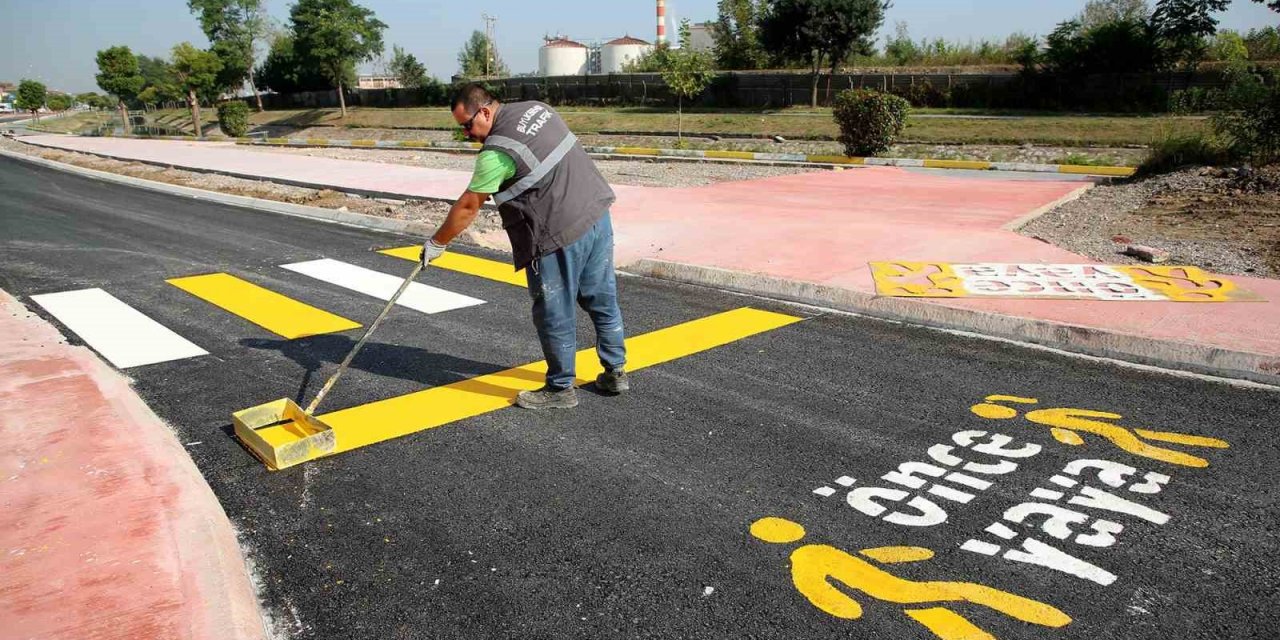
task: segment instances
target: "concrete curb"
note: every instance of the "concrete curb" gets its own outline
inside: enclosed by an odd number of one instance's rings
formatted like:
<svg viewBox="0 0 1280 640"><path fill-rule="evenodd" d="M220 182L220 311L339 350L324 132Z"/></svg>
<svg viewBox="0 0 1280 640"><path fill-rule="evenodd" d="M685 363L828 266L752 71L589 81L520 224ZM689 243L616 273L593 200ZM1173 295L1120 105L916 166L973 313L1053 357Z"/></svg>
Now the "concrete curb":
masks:
<svg viewBox="0 0 1280 640"><path fill-rule="evenodd" d="M235 195L148 180L85 168L1 149L0 156L7 157L108 182L126 185L169 194L216 202L229 205L306 218L361 228L400 234L424 236L435 231L435 227L421 222L385 218L363 214ZM389 194L381 197L404 199L404 194ZM257 181L262 181L262 177L249 177ZM310 187L332 189L327 186Z"/></svg>
<svg viewBox="0 0 1280 640"><path fill-rule="evenodd" d="M963 331L1055 348L1076 353L1271 385L1280 385L1280 361L1271 356L1202 345L1164 340L1100 329L955 307L909 298L884 297L869 293L748 273L649 259L642 259L619 268L632 274L852 312L872 317L937 328Z"/></svg>
<svg viewBox="0 0 1280 640"><path fill-rule="evenodd" d="M783 163L826 168L834 166L886 166L916 168L1004 171L1116 177L1130 177L1136 172L1136 168L1075 165L1060 165L957 160L864 157L714 150L690 150L635 147L583 146L590 155L654 158L673 158L718 161ZM364 140L338 140L318 138L277 138L264 140L237 139L238 144L270 146L396 149L440 149L465 151L478 149L482 146L474 143L452 142Z"/></svg>
<svg viewBox="0 0 1280 640"><path fill-rule="evenodd" d="M832 287L706 267L646 259L619 268L639 275L830 308L931 327L967 331L1080 353L1280 386L1280 362L1263 355L1143 337L1097 329L957 308L908 298L890 298ZM423 224L218 193L121 176L0 150L2 155L103 180L239 206L389 232L422 235L435 231ZM1011 224L1024 224L1051 207L1027 215ZM1087 185L1063 198L1063 202L1078 197L1092 185ZM481 246L494 247L473 237L469 240Z"/></svg>
<svg viewBox="0 0 1280 640"><path fill-rule="evenodd" d="M35 147L70 153L77 153L109 159L216 175L220 175L249 180L260 181L267 180L259 175L229 171L225 171L137 159L126 156L90 151L70 149L19 139L19 142ZM402 200L407 196L401 193L337 187L323 183L272 178L268 180L275 183L318 190L326 190L357 195L374 199L378 198ZM410 199L426 201L453 202L449 199L420 196L414 196ZM486 203L483 208L496 210L496 206ZM190 142L195 139L185 139Z"/></svg>

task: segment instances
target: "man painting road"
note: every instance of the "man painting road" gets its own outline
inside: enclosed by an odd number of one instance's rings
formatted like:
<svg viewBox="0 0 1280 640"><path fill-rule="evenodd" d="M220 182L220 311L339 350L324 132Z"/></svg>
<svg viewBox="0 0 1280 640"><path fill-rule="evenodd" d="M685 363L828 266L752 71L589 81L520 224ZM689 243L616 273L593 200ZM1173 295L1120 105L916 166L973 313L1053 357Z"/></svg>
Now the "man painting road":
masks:
<svg viewBox="0 0 1280 640"><path fill-rule="evenodd" d="M548 366L544 388L520 393L516 404L528 409L569 408L578 405L575 388L576 320L575 302L590 315L597 337L597 352L604 369L595 382L601 391L617 394L629 389L625 366L624 332L613 267L613 236L609 208L616 196L561 117L549 106L539 102L500 103L479 84L468 84L458 92L451 103L453 116L469 137L485 144L477 159L471 183L452 208L442 226L424 243L423 264L442 256L448 244L470 226L482 204L492 195L511 242L515 269L526 269L530 293L533 298L532 316Z"/></svg>

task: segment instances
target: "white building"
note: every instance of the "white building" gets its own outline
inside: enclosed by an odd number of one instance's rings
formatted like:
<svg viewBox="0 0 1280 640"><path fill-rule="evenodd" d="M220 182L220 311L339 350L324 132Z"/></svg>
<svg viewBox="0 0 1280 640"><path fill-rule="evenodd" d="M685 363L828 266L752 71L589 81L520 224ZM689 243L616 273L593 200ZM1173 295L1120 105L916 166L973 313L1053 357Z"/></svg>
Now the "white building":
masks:
<svg viewBox="0 0 1280 640"><path fill-rule="evenodd" d="M627 64L635 61L653 49L652 45L643 40L631 37L629 35L611 41L603 45L601 52L600 73L622 73Z"/></svg>
<svg viewBox="0 0 1280 640"><path fill-rule="evenodd" d="M588 48L582 44L563 37L558 37L553 39L548 39L544 45L539 51L539 67L540 75L544 77L553 76L585 75L588 71Z"/></svg>
<svg viewBox="0 0 1280 640"><path fill-rule="evenodd" d="M714 48L713 27L713 23L709 22L694 24L690 26L691 48L696 51L712 51Z"/></svg>

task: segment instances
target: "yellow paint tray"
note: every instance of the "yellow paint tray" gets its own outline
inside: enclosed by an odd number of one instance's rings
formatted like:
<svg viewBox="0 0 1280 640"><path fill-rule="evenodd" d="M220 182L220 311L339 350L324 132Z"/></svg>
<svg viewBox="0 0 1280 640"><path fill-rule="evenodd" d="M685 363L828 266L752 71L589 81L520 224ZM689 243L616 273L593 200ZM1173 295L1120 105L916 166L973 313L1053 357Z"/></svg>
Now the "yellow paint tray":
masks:
<svg viewBox="0 0 1280 640"><path fill-rule="evenodd" d="M250 450L273 470L279 470L332 453L337 445L336 434L327 424L305 412L300 406L290 399L282 399L233 413L234 433ZM269 438L263 434L273 434Z"/></svg>

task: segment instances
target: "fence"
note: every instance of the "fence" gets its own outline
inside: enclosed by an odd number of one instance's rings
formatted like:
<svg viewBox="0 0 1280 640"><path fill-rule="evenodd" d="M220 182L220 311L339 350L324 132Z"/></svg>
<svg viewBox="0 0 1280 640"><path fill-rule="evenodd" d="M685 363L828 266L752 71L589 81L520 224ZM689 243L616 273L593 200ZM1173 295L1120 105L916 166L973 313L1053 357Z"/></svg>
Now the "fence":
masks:
<svg viewBox="0 0 1280 640"><path fill-rule="evenodd" d="M818 103L827 106L836 93L851 88L870 88L906 96L917 106L947 107L1051 109L1087 109L1121 111L1164 111L1174 91L1221 86L1221 73L1210 71L1197 73L1117 74L1069 77L1046 75L1025 76L1015 73L856 73L820 74L818 85ZM657 73L572 76L507 78L487 81L506 100L540 100L556 105L638 105L675 106L676 98ZM810 104L813 77L807 74L768 72L742 73L728 72L717 75L711 86L692 104L704 107L747 108L780 108ZM405 107L443 105L447 98L441 86L419 89L367 89L346 91L347 106L378 107ZM340 106L336 90L287 94L263 94L264 105L271 109L332 108Z"/></svg>

